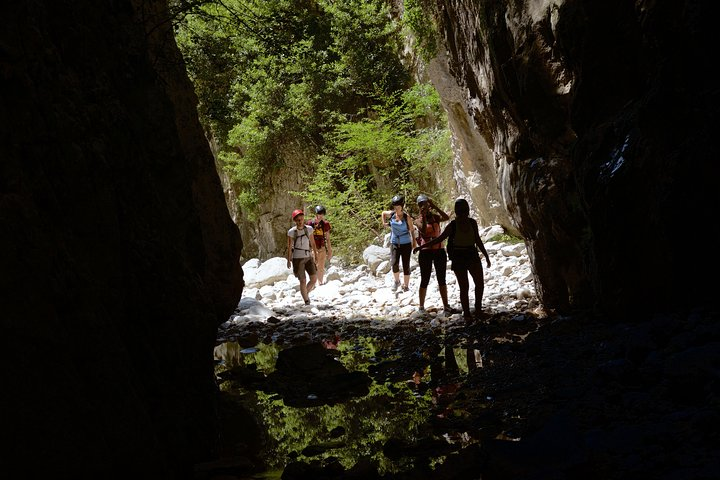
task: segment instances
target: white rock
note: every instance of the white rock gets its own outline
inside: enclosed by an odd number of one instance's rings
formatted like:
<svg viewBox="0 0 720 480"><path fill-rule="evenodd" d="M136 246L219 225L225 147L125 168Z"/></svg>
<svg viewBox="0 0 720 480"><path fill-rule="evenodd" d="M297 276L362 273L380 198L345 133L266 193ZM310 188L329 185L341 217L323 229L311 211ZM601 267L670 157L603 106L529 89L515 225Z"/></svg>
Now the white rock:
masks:
<svg viewBox="0 0 720 480"><path fill-rule="evenodd" d="M480 230L480 236L484 243L488 239L494 236L499 235L506 233L503 227L499 225L494 225L492 226L486 227Z"/></svg>
<svg viewBox="0 0 720 480"><path fill-rule="evenodd" d="M347 266L336 257L326 271L326 282L310 292L311 306L305 306L299 292L299 281L287 267L285 258L276 257L265 262L250 258L243 266L246 285L238 309L229 320L233 322L266 321L269 316L276 316L284 321L297 321L330 315L346 319L366 319L380 327L388 323L410 318L419 325L450 321L458 320L461 314L444 315L434 270L426 293L425 306L428 311L423 315L417 314L420 275L416 254L411 257L410 287L408 292L394 290L394 278L389 265L389 248L372 245L363 252L364 264ZM538 305L531 267L528 261L526 247L522 244L511 245L497 242L485 242L492 264L492 268L486 268L483 262L485 284L483 306L492 313L527 309L531 305ZM449 261L446 276L448 299L451 306L460 308L459 291L455 274L450 269ZM470 276L470 304L474 304L474 283Z"/></svg>
<svg viewBox="0 0 720 480"><path fill-rule="evenodd" d="M521 243L517 243L519 244L507 245L501 248L501 253L506 256L521 256L526 250L525 245Z"/></svg>
<svg viewBox="0 0 720 480"><path fill-rule="evenodd" d="M383 260L389 260L390 256L389 249L385 248L375 245L369 245L363 252L363 259L365 263L368 267L371 272L375 273L378 266Z"/></svg>
<svg viewBox="0 0 720 480"><path fill-rule="evenodd" d="M388 273L391 269L391 264L389 260L384 260L378 264L376 271L375 269L375 274L379 276Z"/></svg>
<svg viewBox="0 0 720 480"><path fill-rule="evenodd" d="M261 263L259 259L257 258L253 258L248 260L242 265L243 270L249 269L252 268L257 268L259 267Z"/></svg>
<svg viewBox="0 0 720 480"><path fill-rule="evenodd" d="M286 258L280 257L274 257L264 262L256 269L249 269L249 273L252 273L249 278L245 278L246 285L259 288L265 285L271 285L278 281L286 278L291 270L287 268L287 262Z"/></svg>

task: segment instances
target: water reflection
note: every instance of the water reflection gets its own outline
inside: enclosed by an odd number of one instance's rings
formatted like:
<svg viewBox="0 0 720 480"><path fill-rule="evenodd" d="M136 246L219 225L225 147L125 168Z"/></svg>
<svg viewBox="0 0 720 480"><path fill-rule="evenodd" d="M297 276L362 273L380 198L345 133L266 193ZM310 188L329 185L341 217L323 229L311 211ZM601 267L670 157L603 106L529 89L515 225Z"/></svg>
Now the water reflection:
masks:
<svg viewBox="0 0 720 480"><path fill-rule="evenodd" d="M470 433L444 430L431 420L464 415L452 408L452 402L468 372L482 366L482 355L474 348L439 343L433 336L423 340L420 347L407 340L403 346L392 340L365 337L348 339L333 337L320 343L284 348L263 344L244 349L234 342L223 343L215 348L216 372L223 394L234 399L237 406L252 414L262 434L257 455L262 461L264 470L278 475L290 462L337 461L347 470L360 462L374 464L380 474L404 472L422 463L427 468L440 461L448 446L475 442ZM228 431L223 436L226 445L233 445L234 432Z"/></svg>

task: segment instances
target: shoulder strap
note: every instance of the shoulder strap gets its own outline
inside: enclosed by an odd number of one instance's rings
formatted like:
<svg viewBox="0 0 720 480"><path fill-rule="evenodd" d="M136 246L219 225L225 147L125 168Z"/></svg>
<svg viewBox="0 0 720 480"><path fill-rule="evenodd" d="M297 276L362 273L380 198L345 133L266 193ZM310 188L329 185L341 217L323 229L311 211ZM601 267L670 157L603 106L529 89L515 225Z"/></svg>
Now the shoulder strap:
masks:
<svg viewBox="0 0 720 480"><path fill-rule="evenodd" d="M407 213L403 212L403 220L408 228L409 231L408 217ZM391 220L395 218L396 218L395 212L393 212L390 217Z"/></svg>

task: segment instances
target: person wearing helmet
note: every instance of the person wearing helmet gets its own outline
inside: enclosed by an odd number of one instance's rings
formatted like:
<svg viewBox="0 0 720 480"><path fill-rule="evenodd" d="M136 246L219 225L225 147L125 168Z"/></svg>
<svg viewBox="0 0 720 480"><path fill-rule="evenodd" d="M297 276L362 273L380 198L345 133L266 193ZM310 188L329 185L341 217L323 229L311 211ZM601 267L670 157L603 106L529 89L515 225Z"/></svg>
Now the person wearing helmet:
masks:
<svg viewBox="0 0 720 480"><path fill-rule="evenodd" d="M420 267L421 279L419 290L419 311L424 313L424 307L427 290L434 265L439 291L443 305L444 313L449 314L458 312L449 306L447 295L446 273L447 265L447 254L441 242L419 252L418 261ZM421 194L416 199L420 214L415 220L415 225L418 231L417 238L417 244L421 246L440 236L441 232L440 222L448 221L449 217L447 213L439 209L427 195Z"/></svg>
<svg viewBox="0 0 720 480"><path fill-rule="evenodd" d="M414 228L414 220L404 209L405 202L403 195L395 195L392 199L392 210L383 211L381 217L382 226L391 228L391 262L394 279L394 286L396 291L400 289L399 272L399 263L401 258L402 260L404 279L402 286L402 290L406 292L409 290L410 270L410 258L412 250L416 246L416 242Z"/></svg>
<svg viewBox="0 0 720 480"><path fill-rule="evenodd" d="M305 304L310 305L309 292L313 290L317 279L315 262L314 261L317 257L317 249L315 243L312 238L313 232L312 227L305 225L304 218L304 213L302 209L297 209L292 212L291 217L295 225L288 230L287 251L287 267L290 268L292 264L293 272L299 281L300 287L300 292ZM309 277L309 282L306 278L306 272Z"/></svg>
<svg viewBox="0 0 720 480"><path fill-rule="evenodd" d="M325 218L326 211L325 207L318 204L315 208L315 218L307 223L313 228L314 234L314 239L317 249L318 254L316 258L317 276L318 285L323 285L324 281L325 267L325 262L332 258L332 247L330 238L331 224Z"/></svg>
<svg viewBox="0 0 720 480"><path fill-rule="evenodd" d="M463 311L463 317L468 320L472 319L469 303L469 288L468 271L472 277L475 287L475 318L483 317L482 306L482 298L484 291L483 267L478 253L478 249L483 253L489 269L491 265L489 257L480 236L477 222L469 216L470 211L468 201L459 197L455 202L454 210L456 218L447 225L440 236L414 249L415 252L433 247L448 238L448 252L452 263L451 267L456 276L460 292L460 298Z"/></svg>

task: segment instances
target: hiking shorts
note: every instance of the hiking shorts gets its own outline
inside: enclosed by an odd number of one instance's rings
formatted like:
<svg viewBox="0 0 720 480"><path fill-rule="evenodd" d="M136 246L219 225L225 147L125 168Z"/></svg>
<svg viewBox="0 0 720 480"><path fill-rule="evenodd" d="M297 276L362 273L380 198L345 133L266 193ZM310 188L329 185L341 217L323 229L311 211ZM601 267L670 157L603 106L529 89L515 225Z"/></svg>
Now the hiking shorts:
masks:
<svg viewBox="0 0 720 480"><path fill-rule="evenodd" d="M451 269L454 271L458 271L467 270L477 264L482 268L481 260L479 256L479 252L473 247L472 249L460 249L456 248L452 262Z"/></svg>
<svg viewBox="0 0 720 480"><path fill-rule="evenodd" d="M316 274L316 266L314 262L311 257L305 257L301 258L292 258L293 272L298 279L306 273L311 276Z"/></svg>

